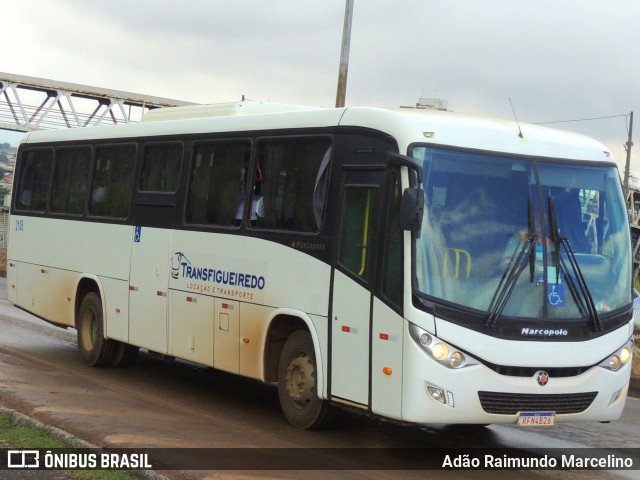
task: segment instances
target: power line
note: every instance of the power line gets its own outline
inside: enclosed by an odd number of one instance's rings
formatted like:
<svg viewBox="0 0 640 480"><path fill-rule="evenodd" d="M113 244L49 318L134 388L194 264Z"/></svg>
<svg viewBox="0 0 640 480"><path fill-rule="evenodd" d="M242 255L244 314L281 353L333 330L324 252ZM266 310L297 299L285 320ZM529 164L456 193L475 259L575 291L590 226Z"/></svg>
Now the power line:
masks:
<svg viewBox="0 0 640 480"><path fill-rule="evenodd" d="M598 117L587 118L577 119L563 120L544 122L533 122L531 123L539 125L548 124L565 123L576 122L589 121L607 119L625 117L629 117L629 114L620 114L618 115L614 115Z"/></svg>

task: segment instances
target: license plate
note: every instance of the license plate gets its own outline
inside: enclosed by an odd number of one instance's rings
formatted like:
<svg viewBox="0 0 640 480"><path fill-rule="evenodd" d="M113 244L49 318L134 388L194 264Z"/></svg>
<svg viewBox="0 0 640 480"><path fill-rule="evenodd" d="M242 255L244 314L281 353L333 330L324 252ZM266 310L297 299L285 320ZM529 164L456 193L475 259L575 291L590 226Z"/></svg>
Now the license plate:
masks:
<svg viewBox="0 0 640 480"><path fill-rule="evenodd" d="M550 426L554 425L555 412L520 412L518 418L517 424L520 426L534 427L541 426Z"/></svg>

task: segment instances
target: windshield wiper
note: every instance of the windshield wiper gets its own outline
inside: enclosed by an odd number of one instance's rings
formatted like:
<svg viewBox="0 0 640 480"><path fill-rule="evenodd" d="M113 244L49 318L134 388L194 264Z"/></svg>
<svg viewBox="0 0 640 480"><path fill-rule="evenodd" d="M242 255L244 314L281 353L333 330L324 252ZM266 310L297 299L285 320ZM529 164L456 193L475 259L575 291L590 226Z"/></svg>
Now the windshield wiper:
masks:
<svg viewBox="0 0 640 480"><path fill-rule="evenodd" d="M564 276L567 282L572 295L582 315L587 316L591 321L595 331L599 331L603 328L593 299L574 252L567 237L561 236L557 222L557 218L553 201L549 195L548 204L551 239L554 245L554 263L560 267L565 272ZM564 260L560 254L559 245L562 245L567 254L570 266L575 276L567 274L568 269ZM556 284L560 274L556 273ZM577 282L577 288L573 281Z"/></svg>
<svg viewBox="0 0 640 480"><path fill-rule="evenodd" d="M485 327L491 327L495 326L507 303L523 270L527 267L525 261L529 260L531 283L534 278L535 253L534 246L538 238L535 232L535 228L532 201L530 195L528 198L528 231L527 236L519 250L514 251L509 261L509 265L503 274L489 306L489 314L485 322Z"/></svg>

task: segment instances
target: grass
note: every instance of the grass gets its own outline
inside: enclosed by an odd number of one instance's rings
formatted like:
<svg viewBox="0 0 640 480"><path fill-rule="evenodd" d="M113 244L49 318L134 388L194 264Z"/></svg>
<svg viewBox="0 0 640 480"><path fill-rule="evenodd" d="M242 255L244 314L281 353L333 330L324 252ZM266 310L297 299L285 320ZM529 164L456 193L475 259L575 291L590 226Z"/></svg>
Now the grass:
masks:
<svg viewBox="0 0 640 480"><path fill-rule="evenodd" d="M0 414L0 448L22 449L35 448L71 448L78 447L72 441L56 436L44 428L30 425L11 416L6 414ZM139 480L141 477L132 472L115 471L105 470L70 470L66 471L50 471L56 473L60 479L105 480Z"/></svg>

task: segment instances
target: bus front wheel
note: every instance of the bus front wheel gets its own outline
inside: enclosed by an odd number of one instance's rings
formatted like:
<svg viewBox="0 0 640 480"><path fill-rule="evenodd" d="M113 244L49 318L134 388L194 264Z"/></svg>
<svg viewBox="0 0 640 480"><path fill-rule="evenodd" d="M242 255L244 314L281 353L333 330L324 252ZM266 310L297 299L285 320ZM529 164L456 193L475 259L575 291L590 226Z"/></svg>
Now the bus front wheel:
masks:
<svg viewBox="0 0 640 480"><path fill-rule="evenodd" d="M303 429L316 429L328 427L335 417L335 408L326 401L319 398L316 388L316 358L311 335L305 331L297 331L288 338L283 348L279 363L278 374L278 390L281 407L286 418L293 426Z"/></svg>
<svg viewBox="0 0 640 480"><path fill-rule="evenodd" d="M99 296L95 292L90 292L83 299L79 310L77 322L77 336L79 352L83 360L87 365L99 367L109 365L113 352L113 341L109 340L104 337L104 324L102 304Z"/></svg>

